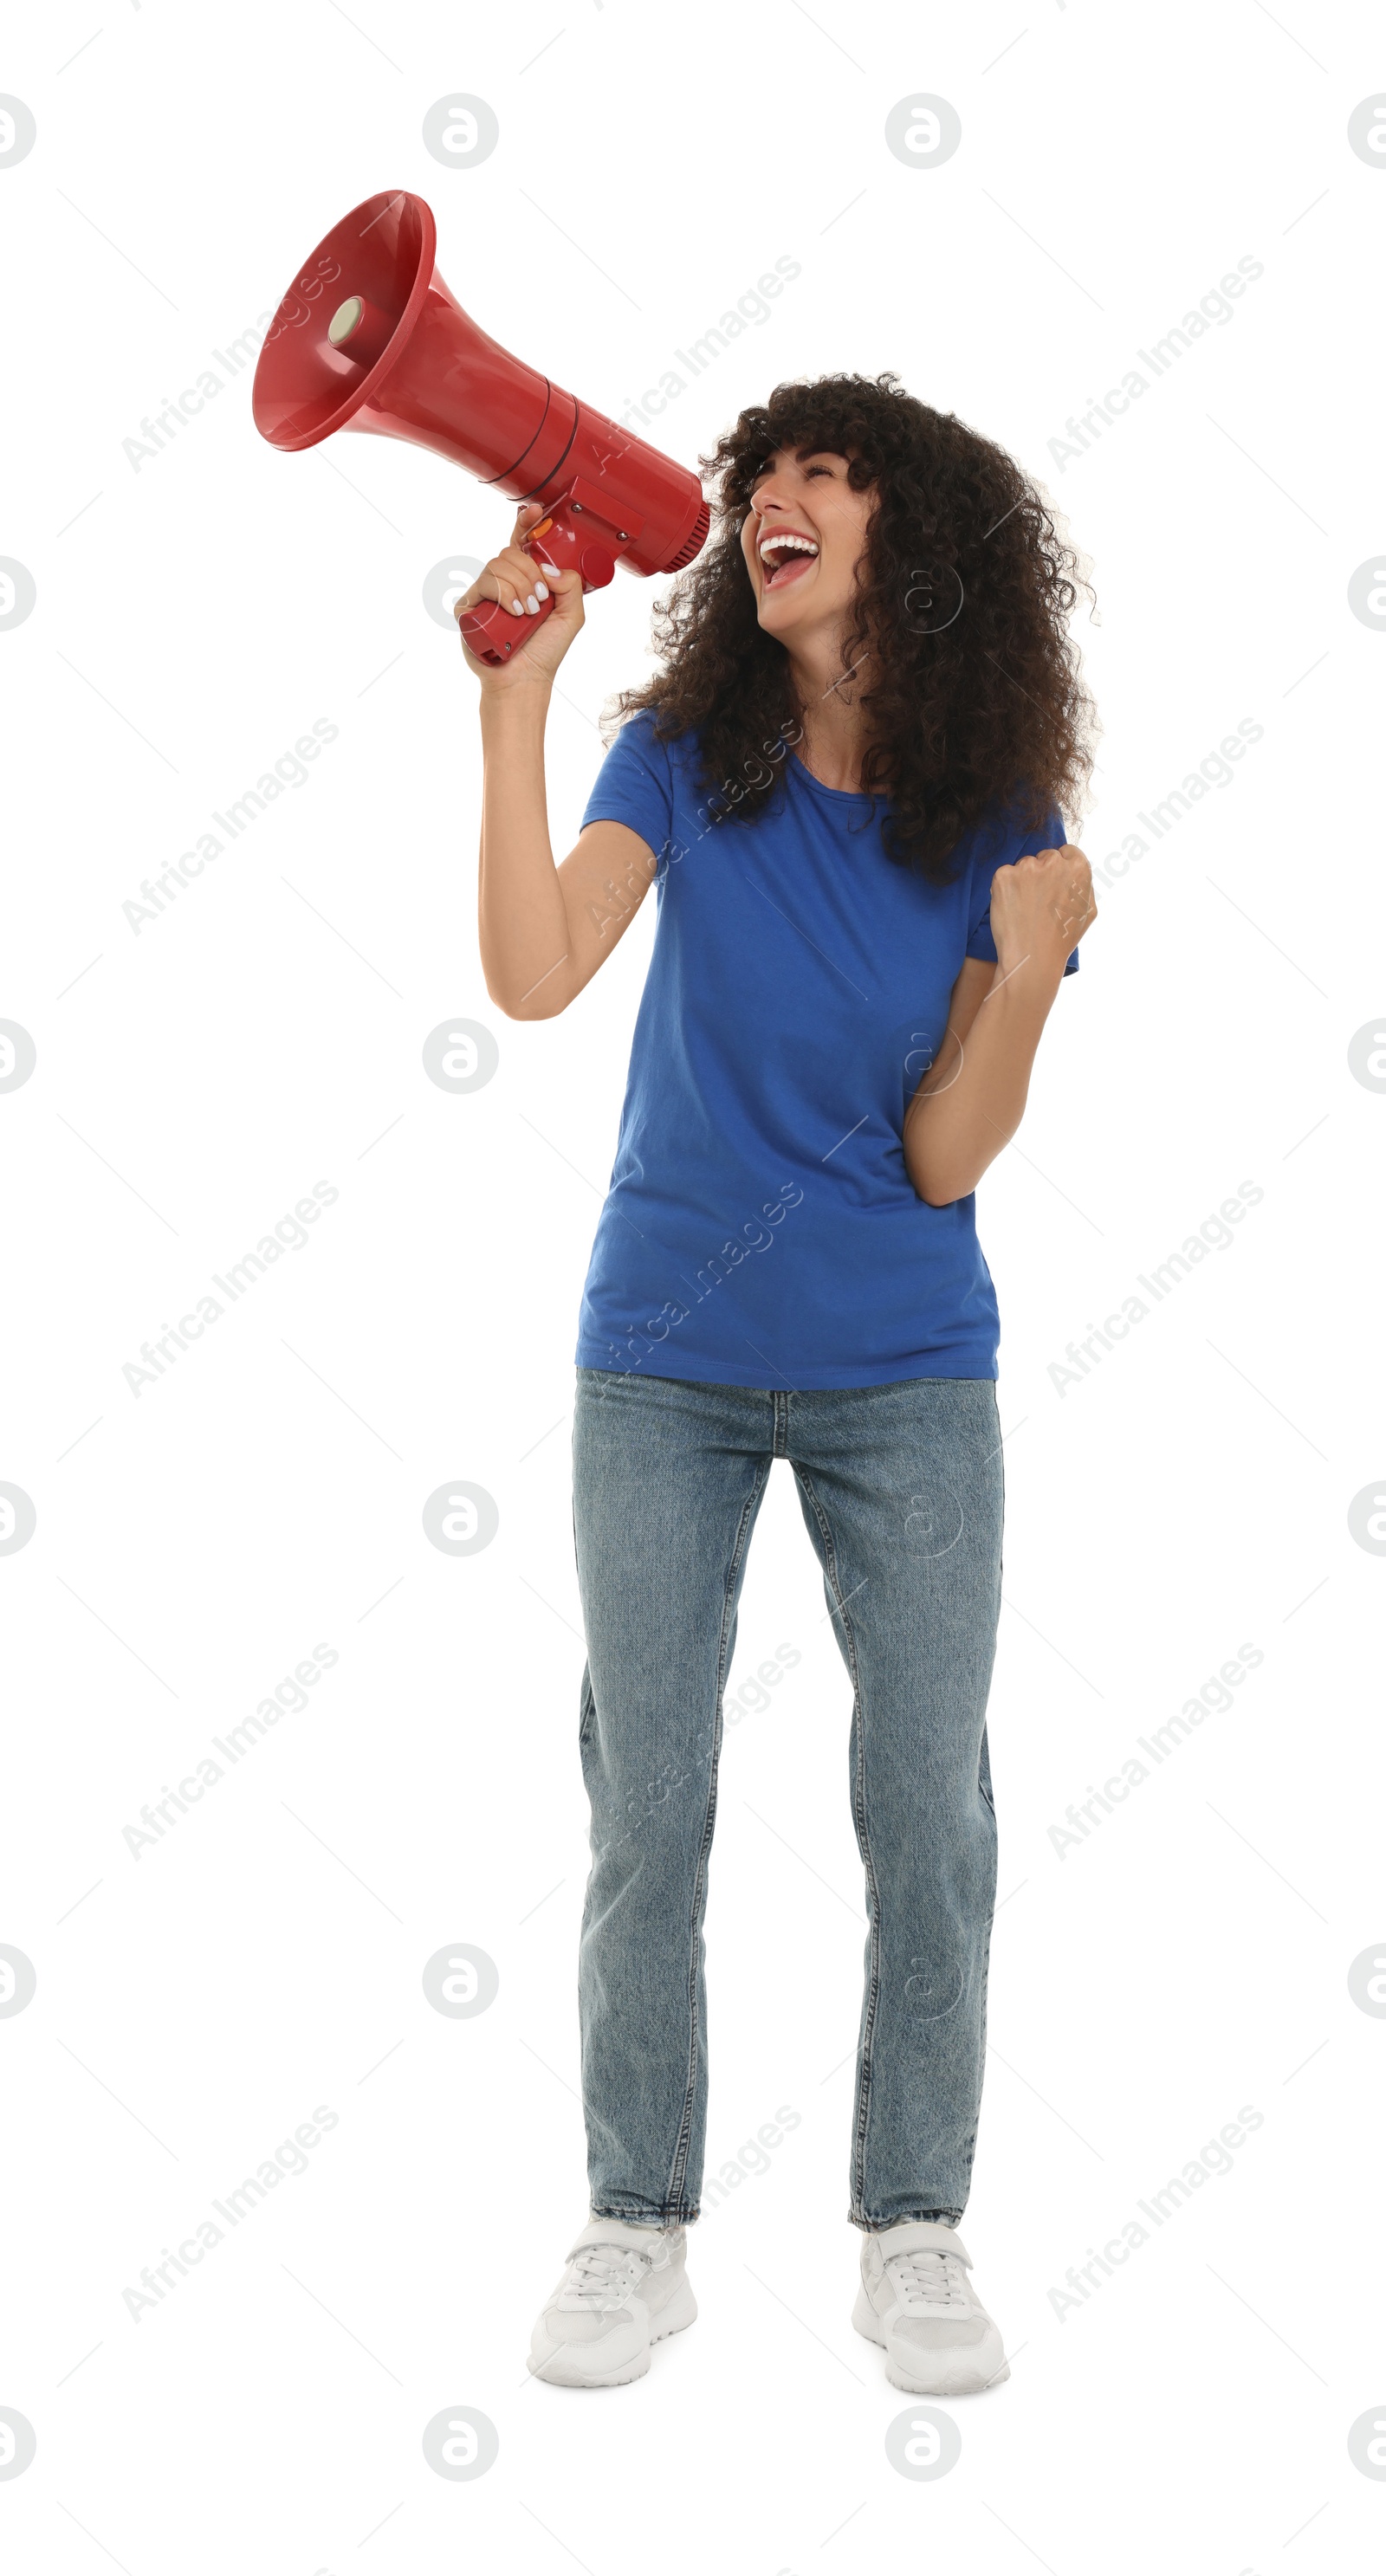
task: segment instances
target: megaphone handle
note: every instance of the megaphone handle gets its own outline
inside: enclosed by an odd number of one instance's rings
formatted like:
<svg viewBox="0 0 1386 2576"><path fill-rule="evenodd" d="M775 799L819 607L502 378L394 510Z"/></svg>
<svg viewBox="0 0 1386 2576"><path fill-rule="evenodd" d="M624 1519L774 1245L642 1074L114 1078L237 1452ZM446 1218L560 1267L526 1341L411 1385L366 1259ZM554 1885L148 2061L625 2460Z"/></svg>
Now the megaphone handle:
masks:
<svg viewBox="0 0 1386 2576"><path fill-rule="evenodd" d="M525 546L534 547L537 541L559 569L576 568L580 574L584 592L609 584L614 577L615 557L611 549L592 536L585 519L571 517L563 503L526 533ZM457 620L464 645L479 659L493 667L501 667L523 647L555 606L552 594L521 619L496 601L480 602Z"/></svg>
<svg viewBox="0 0 1386 2576"><path fill-rule="evenodd" d="M481 602L458 618L459 630L464 644L478 659L494 667L503 666L525 643L552 610L555 603L552 595L538 606L537 613L527 613L519 620L497 601Z"/></svg>

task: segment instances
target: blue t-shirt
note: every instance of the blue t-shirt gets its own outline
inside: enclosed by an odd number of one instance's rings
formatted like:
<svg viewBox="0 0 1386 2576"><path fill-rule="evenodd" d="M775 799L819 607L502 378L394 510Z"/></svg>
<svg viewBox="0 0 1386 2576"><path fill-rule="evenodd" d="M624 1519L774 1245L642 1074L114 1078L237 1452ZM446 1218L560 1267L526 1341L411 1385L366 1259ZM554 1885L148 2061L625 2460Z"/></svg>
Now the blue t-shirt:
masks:
<svg viewBox="0 0 1386 2576"><path fill-rule="evenodd" d="M903 1158L904 1111L939 1046L963 958L996 959L988 912L994 867L1066 840L1057 814L1040 831L970 851L956 883L939 889L890 859L880 842L884 800L824 787L790 751L771 808L749 825L709 821L693 736L662 744L644 713L625 724L606 757L582 821L616 820L640 835L658 860L656 935L636 1024L616 1156L582 1295L577 1365L757 1388L833 1389L919 1378L995 1378L999 1325L993 1283L975 1234L974 1195L934 1208L916 1193Z"/></svg>

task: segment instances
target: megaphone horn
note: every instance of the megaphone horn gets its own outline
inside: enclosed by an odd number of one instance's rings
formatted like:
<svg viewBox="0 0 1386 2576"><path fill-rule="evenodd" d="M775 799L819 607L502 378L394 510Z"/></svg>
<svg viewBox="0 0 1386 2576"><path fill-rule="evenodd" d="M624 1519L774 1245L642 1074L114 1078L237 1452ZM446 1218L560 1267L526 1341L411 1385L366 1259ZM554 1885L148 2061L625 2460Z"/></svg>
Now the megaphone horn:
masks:
<svg viewBox="0 0 1386 2576"><path fill-rule="evenodd" d="M644 576L675 572L694 560L706 540L711 517L697 477L548 379L486 335L457 302L435 266L436 226L430 206L409 192L386 192L366 200L339 221L311 254L276 310L256 368L251 405L256 426L269 443L287 454L309 448L343 428L391 437L430 448L517 502L539 502L547 515L530 534L557 569L577 568L586 591L610 582L617 562ZM499 667L523 646L553 605L552 597L521 623L490 601L458 620L465 640L477 657Z"/></svg>

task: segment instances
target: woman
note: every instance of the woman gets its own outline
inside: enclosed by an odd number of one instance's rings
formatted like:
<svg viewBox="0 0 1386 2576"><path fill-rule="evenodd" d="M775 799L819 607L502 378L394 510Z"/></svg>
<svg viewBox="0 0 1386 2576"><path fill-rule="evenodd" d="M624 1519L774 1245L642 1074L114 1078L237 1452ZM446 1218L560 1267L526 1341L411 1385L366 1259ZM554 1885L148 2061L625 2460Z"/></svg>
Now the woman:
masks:
<svg viewBox="0 0 1386 2576"><path fill-rule="evenodd" d="M510 1018L551 1018L581 994L657 884L657 934L637 1021L617 1155L581 1305L574 1426L574 1529L587 1647L579 1733L593 1832L578 1981L592 2214L535 2329L532 2369L563 2386L619 2385L649 2369L651 2343L694 2320L684 2232L699 2213L707 2076L702 1924L727 1671L748 1544L773 1459L789 1459L854 1695L849 1771L869 1922L848 2212L864 2236L854 2325L880 2345L894 2385L932 2395L984 2388L1009 2372L959 2234L977 2136L997 1847L985 1723L999 1603L1003 1498L994 1289L974 1229L975 1183L1019 1127L1041 1030L1094 911L1088 863L1063 834L1087 773L1090 711L1066 632L1075 561L1014 461L961 423L908 397L894 377L789 384L743 414L706 464L719 480L718 533L657 615L660 674L617 702L623 717L569 855L555 868L546 819L542 739L554 673L584 620L579 582L524 551L533 506L459 606L496 598L519 617L556 593L547 622L502 670L477 663L485 772L478 920L488 992Z"/></svg>

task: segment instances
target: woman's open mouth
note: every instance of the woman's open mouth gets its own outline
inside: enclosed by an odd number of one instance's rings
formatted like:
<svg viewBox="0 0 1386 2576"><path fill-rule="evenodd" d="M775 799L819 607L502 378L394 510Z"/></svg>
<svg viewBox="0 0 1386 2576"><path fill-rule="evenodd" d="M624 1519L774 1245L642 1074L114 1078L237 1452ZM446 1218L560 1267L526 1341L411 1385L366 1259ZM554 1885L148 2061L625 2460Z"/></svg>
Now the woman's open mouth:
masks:
<svg viewBox="0 0 1386 2576"><path fill-rule="evenodd" d="M807 574L818 557L818 544L800 532L779 531L762 539L758 549L766 590L784 587Z"/></svg>

